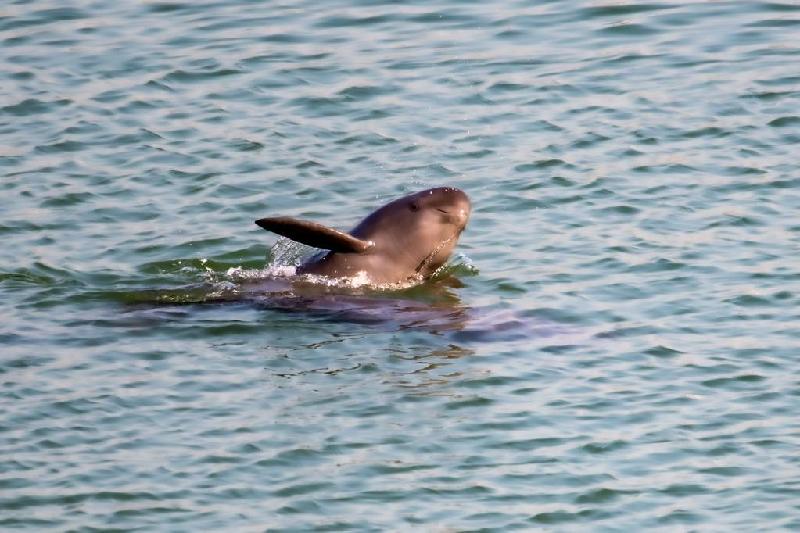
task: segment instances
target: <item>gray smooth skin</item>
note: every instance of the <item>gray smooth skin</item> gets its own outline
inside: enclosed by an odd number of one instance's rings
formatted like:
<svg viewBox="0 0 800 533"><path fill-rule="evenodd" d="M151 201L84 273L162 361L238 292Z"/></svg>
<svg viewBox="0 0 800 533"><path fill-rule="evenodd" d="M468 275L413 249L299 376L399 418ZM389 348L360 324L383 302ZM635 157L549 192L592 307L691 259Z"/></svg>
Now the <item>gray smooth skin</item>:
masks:
<svg viewBox="0 0 800 533"><path fill-rule="evenodd" d="M392 201L367 216L348 234L313 222L284 217L268 217L254 222L261 227L301 243L330 251L314 256L298 267L298 274L312 274L335 278L353 277L363 271L373 284L380 285L426 279L447 261L467 223L471 212L471 204L466 194L457 188L441 187L426 190Z"/></svg>

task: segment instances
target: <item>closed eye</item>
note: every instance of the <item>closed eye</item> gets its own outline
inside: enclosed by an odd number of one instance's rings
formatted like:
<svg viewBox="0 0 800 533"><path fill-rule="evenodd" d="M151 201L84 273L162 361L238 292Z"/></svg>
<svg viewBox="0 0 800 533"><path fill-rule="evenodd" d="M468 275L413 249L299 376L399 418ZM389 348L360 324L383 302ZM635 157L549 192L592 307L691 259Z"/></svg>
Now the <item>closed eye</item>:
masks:
<svg viewBox="0 0 800 533"><path fill-rule="evenodd" d="M445 210L440 208L436 208L436 210L440 212L446 214L450 214Z"/></svg>

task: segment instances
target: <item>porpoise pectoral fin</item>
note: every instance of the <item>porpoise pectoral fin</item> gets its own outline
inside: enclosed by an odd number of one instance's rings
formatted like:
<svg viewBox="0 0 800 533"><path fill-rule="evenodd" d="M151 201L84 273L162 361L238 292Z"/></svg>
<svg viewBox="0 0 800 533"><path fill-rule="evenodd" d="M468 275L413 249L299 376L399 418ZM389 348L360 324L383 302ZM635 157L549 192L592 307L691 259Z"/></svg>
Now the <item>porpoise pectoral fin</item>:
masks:
<svg viewBox="0 0 800 533"><path fill-rule="evenodd" d="M373 242L360 239L346 233L314 222L286 217L270 217L257 220L254 222L262 228L303 244L340 253L362 253L374 246Z"/></svg>

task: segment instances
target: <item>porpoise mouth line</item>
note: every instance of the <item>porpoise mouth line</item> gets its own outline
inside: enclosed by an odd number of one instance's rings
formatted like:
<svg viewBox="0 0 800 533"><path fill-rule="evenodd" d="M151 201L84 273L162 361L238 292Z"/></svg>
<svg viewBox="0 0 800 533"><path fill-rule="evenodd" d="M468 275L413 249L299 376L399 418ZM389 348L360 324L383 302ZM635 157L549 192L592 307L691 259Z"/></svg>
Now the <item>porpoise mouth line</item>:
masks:
<svg viewBox="0 0 800 533"><path fill-rule="evenodd" d="M424 258L416 268L415 271L418 274L439 252L446 245L450 242L457 238L460 232L458 232L451 237L440 242L429 255Z"/></svg>

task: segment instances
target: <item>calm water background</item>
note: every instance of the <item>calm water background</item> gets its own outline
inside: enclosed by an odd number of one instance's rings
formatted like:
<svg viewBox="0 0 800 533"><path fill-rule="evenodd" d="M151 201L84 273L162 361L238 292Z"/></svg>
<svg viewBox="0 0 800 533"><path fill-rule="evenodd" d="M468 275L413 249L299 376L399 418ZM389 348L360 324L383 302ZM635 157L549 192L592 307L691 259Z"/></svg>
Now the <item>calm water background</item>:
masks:
<svg viewBox="0 0 800 533"><path fill-rule="evenodd" d="M37 2L5 2L0 9L0 297L0 373L0 529L54 530L454 530L565 529L765 530L800 529L800 167L800 5L793 2L370 2ZM155 306L146 299L188 287L237 288L242 276L257 274L274 239L251 221L272 214L303 216L345 228L390 198L434 184L460 186L473 197L474 215L445 277L412 292L287 311L254 304Z"/></svg>

